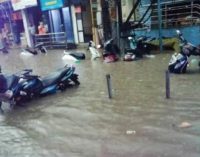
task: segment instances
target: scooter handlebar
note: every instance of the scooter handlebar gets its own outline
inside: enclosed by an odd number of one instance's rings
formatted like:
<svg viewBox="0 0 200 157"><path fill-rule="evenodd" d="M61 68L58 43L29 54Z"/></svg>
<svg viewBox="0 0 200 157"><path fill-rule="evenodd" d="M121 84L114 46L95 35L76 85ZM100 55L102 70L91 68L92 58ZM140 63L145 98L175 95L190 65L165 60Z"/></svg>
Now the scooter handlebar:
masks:
<svg viewBox="0 0 200 157"><path fill-rule="evenodd" d="M34 70L30 69L25 69L22 71L31 72Z"/></svg>
<svg viewBox="0 0 200 157"><path fill-rule="evenodd" d="M26 75L30 75L30 72L31 74L33 70L31 69L24 69L21 74L21 75L26 76Z"/></svg>
<svg viewBox="0 0 200 157"><path fill-rule="evenodd" d="M187 41L183 36L182 32L180 30L176 30L176 32L180 41L185 44L189 43Z"/></svg>

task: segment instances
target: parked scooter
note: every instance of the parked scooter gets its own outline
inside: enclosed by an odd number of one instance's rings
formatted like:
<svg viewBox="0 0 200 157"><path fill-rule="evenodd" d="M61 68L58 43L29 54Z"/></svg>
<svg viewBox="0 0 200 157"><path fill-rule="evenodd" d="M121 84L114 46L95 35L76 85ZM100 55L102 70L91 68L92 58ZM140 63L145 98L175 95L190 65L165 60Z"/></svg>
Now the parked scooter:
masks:
<svg viewBox="0 0 200 157"><path fill-rule="evenodd" d="M129 36L128 39L129 45L128 43L129 47L130 48L126 48L125 51L124 61L131 61L143 58L144 55L150 55L150 51L155 48L154 47L152 44L148 43L149 42L153 40L155 40L155 38L148 37L144 36L141 36L137 38L136 39L134 34L134 36Z"/></svg>
<svg viewBox="0 0 200 157"><path fill-rule="evenodd" d="M196 56L200 56L200 48L190 43L184 38L182 33L178 30L176 32L180 41L180 45L181 51L178 53L173 54L171 58L168 66L168 70L173 73L184 73L186 72L189 61L188 61L190 56L192 55Z"/></svg>
<svg viewBox="0 0 200 157"><path fill-rule="evenodd" d="M66 66L54 72L43 78L40 78L39 76L31 74L32 70L30 69L25 70L25 71L22 75L18 76L14 75L10 76L1 75L0 80L1 78L0 91L0 103L5 102L7 102L12 106L23 103L23 102L31 99L35 97L49 95L47 94L52 94L59 90L63 91L64 90L69 86L73 84L75 85L79 85L80 83L78 80L78 75L74 73L76 67L72 66L67 66L66 64Z"/></svg>
<svg viewBox="0 0 200 157"><path fill-rule="evenodd" d="M37 44L33 47L35 48L28 48L22 49L21 55L25 55L28 56L33 55L37 55L39 53L47 53L47 50L43 43L38 43L40 44Z"/></svg>
<svg viewBox="0 0 200 157"><path fill-rule="evenodd" d="M64 56L62 58L63 60L67 60L77 62L79 62L79 60L84 60L85 58L85 54L80 52L79 53L77 52L68 52L64 50Z"/></svg>
<svg viewBox="0 0 200 157"><path fill-rule="evenodd" d="M95 59L100 58L100 54L97 48L100 48L100 46L98 47L96 47L95 43L92 41L90 41L88 45L88 50L90 51L91 55L91 60L97 60Z"/></svg>

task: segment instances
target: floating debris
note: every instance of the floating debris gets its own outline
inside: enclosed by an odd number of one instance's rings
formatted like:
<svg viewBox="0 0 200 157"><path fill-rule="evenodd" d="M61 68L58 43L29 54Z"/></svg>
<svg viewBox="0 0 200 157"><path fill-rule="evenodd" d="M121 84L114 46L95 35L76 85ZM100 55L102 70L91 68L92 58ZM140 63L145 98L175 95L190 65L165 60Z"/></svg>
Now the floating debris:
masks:
<svg viewBox="0 0 200 157"><path fill-rule="evenodd" d="M126 133L127 135L136 134L136 131L134 130L127 130Z"/></svg>
<svg viewBox="0 0 200 157"><path fill-rule="evenodd" d="M189 122L183 122L177 127L182 128L188 128L192 126Z"/></svg>

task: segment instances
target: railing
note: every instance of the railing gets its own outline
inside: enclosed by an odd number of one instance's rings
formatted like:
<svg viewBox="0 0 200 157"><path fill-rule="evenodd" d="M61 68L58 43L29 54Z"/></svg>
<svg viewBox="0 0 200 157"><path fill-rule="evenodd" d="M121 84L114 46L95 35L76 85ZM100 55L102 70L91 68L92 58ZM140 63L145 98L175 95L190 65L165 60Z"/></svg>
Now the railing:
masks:
<svg viewBox="0 0 200 157"><path fill-rule="evenodd" d="M64 32L59 32L57 33L49 33L42 35L36 34L35 37L35 44L39 44L41 43L45 45L46 47L53 48L59 48L63 47L67 48L67 44L66 33Z"/></svg>
<svg viewBox="0 0 200 157"><path fill-rule="evenodd" d="M200 24L200 1L195 1L177 0L172 2L171 0L166 2L161 3L162 9L162 23L164 27L178 26L187 25L191 25ZM154 27L158 26L159 21L158 20L158 16L157 4L154 4L153 11L151 15L151 25ZM146 5L144 6L149 6L147 5Z"/></svg>

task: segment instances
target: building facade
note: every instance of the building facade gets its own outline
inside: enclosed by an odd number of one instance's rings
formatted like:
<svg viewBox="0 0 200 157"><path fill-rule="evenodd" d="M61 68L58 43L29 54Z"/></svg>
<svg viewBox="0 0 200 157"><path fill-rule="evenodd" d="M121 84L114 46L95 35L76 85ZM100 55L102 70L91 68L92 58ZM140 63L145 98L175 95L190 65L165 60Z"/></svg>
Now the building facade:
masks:
<svg viewBox="0 0 200 157"><path fill-rule="evenodd" d="M189 0L191 1L185 0L162 0L161 3L161 7L162 13L161 11L162 17L162 35L166 37L171 37L176 36L176 30L178 29L182 31L187 40L192 42L194 44L199 44L200 38L200 1L198 0ZM158 37L158 24L159 24L157 8L157 3L155 3L152 8L152 11L149 20L145 23L152 29L149 33L149 35L156 37ZM147 8L150 4L150 0L141 0L141 4L137 14L138 17L141 17ZM143 34L146 32L142 31L138 31L139 34Z"/></svg>
<svg viewBox="0 0 200 157"><path fill-rule="evenodd" d="M66 42L72 43L79 44L77 43L87 42L92 39L92 20L90 0L32 0L17 0L19 1L11 0L0 0L0 17L2 28L4 23L9 24L12 29L12 23L16 21L20 29L20 32L25 32L27 41L29 46L33 46L33 41L31 41L31 36L29 31L29 27L33 25L36 28L35 33L38 33L37 27L40 21L44 22L48 27L48 33L53 33L66 32Z"/></svg>

